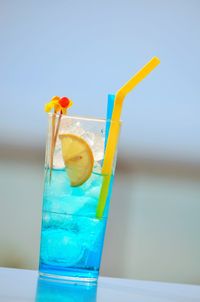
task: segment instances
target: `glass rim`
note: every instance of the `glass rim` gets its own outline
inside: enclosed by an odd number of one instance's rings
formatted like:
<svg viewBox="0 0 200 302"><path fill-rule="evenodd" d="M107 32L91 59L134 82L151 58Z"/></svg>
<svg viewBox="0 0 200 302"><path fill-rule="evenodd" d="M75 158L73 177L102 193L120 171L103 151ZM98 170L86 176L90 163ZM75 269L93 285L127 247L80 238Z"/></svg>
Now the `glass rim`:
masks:
<svg viewBox="0 0 200 302"><path fill-rule="evenodd" d="M88 116L68 115L64 115L63 113L62 118L69 119L77 119L85 121L99 122L104 123L108 122L113 123L117 123L121 124L122 122L122 120L116 121L111 119L101 118ZM53 114L54 113L50 112L49 111L48 116L53 116ZM59 116L59 115L57 112L56 115L57 119Z"/></svg>

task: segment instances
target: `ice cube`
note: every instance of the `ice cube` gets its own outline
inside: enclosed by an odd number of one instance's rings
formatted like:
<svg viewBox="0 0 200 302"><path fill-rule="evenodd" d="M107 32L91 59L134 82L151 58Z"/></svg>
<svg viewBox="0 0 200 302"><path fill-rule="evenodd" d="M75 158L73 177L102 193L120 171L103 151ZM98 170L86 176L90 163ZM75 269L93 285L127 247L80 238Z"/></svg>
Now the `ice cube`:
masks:
<svg viewBox="0 0 200 302"><path fill-rule="evenodd" d="M60 229L47 229L42 232L41 257L42 261L46 264L50 264L54 263L59 266L59 265L72 266L79 262L83 254L83 248L78 236L71 231Z"/></svg>
<svg viewBox="0 0 200 302"><path fill-rule="evenodd" d="M67 195L65 196L59 197L59 196L52 198L45 198L44 203L44 211L49 212L53 212L61 214L69 214L74 215L78 213L80 213L81 210L85 205L90 204L90 198L86 196L85 197L69 195Z"/></svg>
<svg viewBox="0 0 200 302"><path fill-rule="evenodd" d="M97 199L85 196L84 199L83 197L84 202L77 212L78 215L91 217L95 217L96 213L97 203Z"/></svg>
<svg viewBox="0 0 200 302"><path fill-rule="evenodd" d="M86 194L88 194L89 190L93 188L93 187L100 186L101 186L102 182L102 176L96 173L92 173L90 177L81 187L85 193ZM100 166L95 166L98 167Z"/></svg>
<svg viewBox="0 0 200 302"><path fill-rule="evenodd" d="M64 169L65 167L64 160L63 162L62 149L61 142L59 138L58 137L56 144L54 153L53 162L53 168L56 169Z"/></svg>
<svg viewBox="0 0 200 302"><path fill-rule="evenodd" d="M104 140L102 136L98 134L92 132L86 131L82 136L88 143L90 146L93 152L94 158L95 161L99 161L103 159L104 155Z"/></svg>
<svg viewBox="0 0 200 302"><path fill-rule="evenodd" d="M60 134L67 133L75 134L80 136L84 134L85 130L82 127L80 121L75 120L71 119L62 119L60 126L60 130L59 132Z"/></svg>
<svg viewBox="0 0 200 302"><path fill-rule="evenodd" d="M65 196L71 194L72 187L70 185L69 180L67 176L66 172L63 168L63 170L52 170L51 179L50 181L48 173L45 184L44 197L45 198L60 197Z"/></svg>
<svg viewBox="0 0 200 302"><path fill-rule="evenodd" d="M89 249L90 251L94 250L93 251L98 248L98 242L101 242L100 237L103 236L103 233L105 229L105 220L103 219L100 220L95 218L87 217L83 217L81 215L77 221L79 230L79 238L80 242L82 242L83 247Z"/></svg>
<svg viewBox="0 0 200 302"><path fill-rule="evenodd" d="M79 227L76 222L76 217L71 215L65 214L61 214L50 212L46 212L43 214L43 218L42 222L43 228L46 228L63 229L67 231L72 231L72 232L77 234L79 231Z"/></svg>
<svg viewBox="0 0 200 302"><path fill-rule="evenodd" d="M91 147L92 147L92 149L94 156L95 161L99 161L103 159L104 157L104 140L100 135L96 134L94 137L93 144Z"/></svg>

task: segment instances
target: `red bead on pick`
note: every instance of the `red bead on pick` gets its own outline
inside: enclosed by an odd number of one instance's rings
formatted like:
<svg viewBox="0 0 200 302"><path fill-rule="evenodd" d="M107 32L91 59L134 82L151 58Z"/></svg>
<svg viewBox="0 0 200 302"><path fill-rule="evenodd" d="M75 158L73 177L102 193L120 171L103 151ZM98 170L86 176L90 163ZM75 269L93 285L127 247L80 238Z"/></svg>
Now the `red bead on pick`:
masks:
<svg viewBox="0 0 200 302"><path fill-rule="evenodd" d="M60 103L61 107L66 108L69 106L70 102L70 101L67 97L63 97L59 100L59 105Z"/></svg>

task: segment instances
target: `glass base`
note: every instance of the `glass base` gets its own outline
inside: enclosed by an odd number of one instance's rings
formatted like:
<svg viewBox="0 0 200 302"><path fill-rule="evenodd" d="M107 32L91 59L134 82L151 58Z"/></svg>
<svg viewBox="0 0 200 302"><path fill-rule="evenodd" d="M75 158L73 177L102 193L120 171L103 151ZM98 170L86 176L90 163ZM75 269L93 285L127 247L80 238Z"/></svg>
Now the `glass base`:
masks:
<svg viewBox="0 0 200 302"><path fill-rule="evenodd" d="M68 268L64 269L56 268L45 265L41 265L39 271L39 276L44 279L51 281L55 281L71 283L86 284L96 285L97 284L98 276L99 272L85 269L72 269Z"/></svg>

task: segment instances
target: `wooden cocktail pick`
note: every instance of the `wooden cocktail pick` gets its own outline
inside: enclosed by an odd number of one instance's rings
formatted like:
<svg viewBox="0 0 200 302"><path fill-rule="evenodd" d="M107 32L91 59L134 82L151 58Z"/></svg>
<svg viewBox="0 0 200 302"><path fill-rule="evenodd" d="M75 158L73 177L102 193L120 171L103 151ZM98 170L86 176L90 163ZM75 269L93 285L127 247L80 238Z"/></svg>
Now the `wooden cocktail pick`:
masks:
<svg viewBox="0 0 200 302"><path fill-rule="evenodd" d="M55 148L58 135L62 116L67 114L67 109L71 107L73 104L73 103L69 98L65 97L54 96L46 105L45 103L45 112L49 112L48 113L53 109L52 120L51 134L50 153L49 163L50 181L51 181L52 172L53 166L53 161ZM57 114L59 114L57 122L57 124L56 125Z"/></svg>

